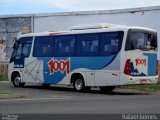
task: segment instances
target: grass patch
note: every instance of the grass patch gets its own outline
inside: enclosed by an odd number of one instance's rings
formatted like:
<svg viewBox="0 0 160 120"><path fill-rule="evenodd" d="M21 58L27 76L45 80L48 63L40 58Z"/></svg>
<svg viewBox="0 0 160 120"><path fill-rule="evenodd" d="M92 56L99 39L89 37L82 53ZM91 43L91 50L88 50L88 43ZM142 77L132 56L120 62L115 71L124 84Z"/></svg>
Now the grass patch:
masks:
<svg viewBox="0 0 160 120"><path fill-rule="evenodd" d="M0 76L0 81L8 81L8 77L6 76Z"/></svg>
<svg viewBox="0 0 160 120"><path fill-rule="evenodd" d="M8 94L0 94L0 99L12 99L21 98L25 98L25 96L21 95Z"/></svg>
<svg viewBox="0 0 160 120"><path fill-rule="evenodd" d="M0 92L0 99L8 99L21 98L25 98L25 96L24 95L20 95L11 93L4 92Z"/></svg>
<svg viewBox="0 0 160 120"><path fill-rule="evenodd" d="M11 93L5 92L0 92L0 95L6 94L10 94Z"/></svg>
<svg viewBox="0 0 160 120"><path fill-rule="evenodd" d="M133 89L142 91L151 92L159 92L160 90L160 83L156 84L148 85L130 85L124 86L120 86L117 88L124 89Z"/></svg>

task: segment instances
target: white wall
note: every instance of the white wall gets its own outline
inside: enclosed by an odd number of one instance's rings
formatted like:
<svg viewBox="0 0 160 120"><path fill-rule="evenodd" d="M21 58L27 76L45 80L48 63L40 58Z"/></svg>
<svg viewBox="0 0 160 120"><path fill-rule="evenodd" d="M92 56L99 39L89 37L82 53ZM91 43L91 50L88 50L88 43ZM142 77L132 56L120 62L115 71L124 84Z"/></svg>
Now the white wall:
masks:
<svg viewBox="0 0 160 120"><path fill-rule="evenodd" d="M128 25L132 25L146 27L151 28L157 30L158 34L158 40L160 37L160 7L157 8L159 9L155 9L156 7L154 9L150 8L144 10L138 9L119 10L111 11L101 11L85 12L61 14L57 15L52 15L43 17L43 16L34 17L33 21L34 25L33 28L34 32L52 31L65 30L66 30L72 26L75 26L83 24L105 23L121 24ZM160 42L159 41L159 46L160 46ZM133 12L136 11L138 12ZM159 48L160 51L160 47Z"/></svg>
<svg viewBox="0 0 160 120"><path fill-rule="evenodd" d="M95 14L95 13L90 12L90 14L76 14L76 13L72 15L73 14L67 15L56 15L44 17L43 16L35 17L34 18L34 32L50 31L61 30L65 30L72 26L77 25L83 24L102 23L112 23L116 24L133 25L147 27L154 29L156 29L159 33L160 31L160 25L159 27L160 20L159 22L160 16L160 9L158 10L148 11L144 11L144 15L141 11L133 13L130 12L126 13L104 13L99 13L101 12Z"/></svg>

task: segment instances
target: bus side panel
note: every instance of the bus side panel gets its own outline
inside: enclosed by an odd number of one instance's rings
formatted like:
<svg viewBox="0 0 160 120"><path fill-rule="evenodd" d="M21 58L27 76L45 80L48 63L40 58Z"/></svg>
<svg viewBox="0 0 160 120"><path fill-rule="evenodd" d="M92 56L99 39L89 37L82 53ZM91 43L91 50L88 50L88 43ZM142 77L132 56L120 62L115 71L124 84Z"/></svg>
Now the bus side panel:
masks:
<svg viewBox="0 0 160 120"><path fill-rule="evenodd" d="M25 65L23 71L23 76L24 82L31 82L38 83L42 83L44 82L44 78L43 74L44 76L43 65L43 61L41 60L36 59L38 58L28 57L30 58L25 58Z"/></svg>
<svg viewBox="0 0 160 120"><path fill-rule="evenodd" d="M107 71L109 72L105 71L106 72L102 71L104 72L100 71L98 72L96 72L95 75L96 76L95 79L96 79L95 82L95 86L112 86L119 85L119 72L115 72Z"/></svg>
<svg viewBox="0 0 160 120"><path fill-rule="evenodd" d="M23 70L23 78L24 82L44 83L55 84L66 84L66 85L70 84L70 78L71 73L80 73L84 76L84 80L86 84L86 86L98 86L115 85L119 84L119 78L120 62L120 55L115 54L115 55L108 56L104 57L58 57L45 57L37 58L33 57L25 58L25 64Z"/></svg>
<svg viewBox="0 0 160 120"><path fill-rule="evenodd" d="M88 70L86 73L85 71L85 79L86 77L85 81L85 85L88 86L95 86L95 75L93 71L89 72Z"/></svg>
<svg viewBox="0 0 160 120"><path fill-rule="evenodd" d="M9 64L8 67L8 78L10 82L12 80L11 77L13 73L13 72L17 72L21 75L19 76L23 76L22 72L20 71L23 71L23 68L14 68L14 63L13 62ZM24 79L22 77L21 81L24 82Z"/></svg>
<svg viewBox="0 0 160 120"><path fill-rule="evenodd" d="M120 74L120 53L112 60L111 60L109 65L105 66L102 70L95 72L95 86L110 86L119 85L120 81L119 82L120 76L119 72Z"/></svg>
<svg viewBox="0 0 160 120"><path fill-rule="evenodd" d="M156 75L157 63L157 54L153 52L144 52L133 50L135 51L130 51L126 52L124 63L124 70L122 72L120 81L121 85L134 84L143 84L145 81L145 84L148 84L157 83L158 75ZM130 71L128 75L123 73L125 69L129 69L127 70Z"/></svg>
<svg viewBox="0 0 160 120"><path fill-rule="evenodd" d="M84 78L86 74L87 75L89 74L84 72L90 72L100 70L105 70L110 69L106 67L109 66L113 68L114 64L114 61L116 57L117 59L117 54L114 54L110 56L98 57L62 57L44 58L40 58L38 59L43 61L43 67L44 71L45 71L43 75L44 75L44 83L57 84L68 84L70 83L70 79L68 79L71 72L72 73L84 73ZM85 78L85 82L89 84L86 85L93 85L93 81L95 80L89 81L88 82ZM86 78L90 79L91 80L90 78L86 76ZM117 67L118 69L120 68L118 67ZM117 70L116 67L115 70ZM93 77L92 77L93 79L95 78ZM106 77L108 76L103 76ZM117 60L118 62L118 59Z"/></svg>

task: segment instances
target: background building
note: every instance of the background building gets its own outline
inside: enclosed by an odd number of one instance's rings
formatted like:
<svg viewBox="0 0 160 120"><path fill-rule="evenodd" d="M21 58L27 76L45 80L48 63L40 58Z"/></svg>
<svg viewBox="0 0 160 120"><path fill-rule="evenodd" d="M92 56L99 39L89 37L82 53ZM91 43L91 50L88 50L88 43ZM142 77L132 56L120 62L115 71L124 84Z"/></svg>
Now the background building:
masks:
<svg viewBox="0 0 160 120"><path fill-rule="evenodd" d="M24 27L29 27L31 30L31 32L35 32L52 31L66 30L72 26L75 26L83 24L105 23L119 24L128 25L140 26L147 27L154 29L156 29L160 34L160 27L159 23L160 15L160 6L157 6L153 7L149 7L137 8L129 9L111 10L91 11L70 12L59 13L49 14L42 14L22 15L2 16L0 16L0 40L3 41L4 47L6 46L5 50L3 47L3 54L3 58L0 57L0 60L6 60L11 56L13 43L14 43L14 37L16 37L21 29ZM4 57L5 53L6 52L7 57ZM158 36L160 38L159 33ZM2 54L2 53L0 53L1 56Z"/></svg>

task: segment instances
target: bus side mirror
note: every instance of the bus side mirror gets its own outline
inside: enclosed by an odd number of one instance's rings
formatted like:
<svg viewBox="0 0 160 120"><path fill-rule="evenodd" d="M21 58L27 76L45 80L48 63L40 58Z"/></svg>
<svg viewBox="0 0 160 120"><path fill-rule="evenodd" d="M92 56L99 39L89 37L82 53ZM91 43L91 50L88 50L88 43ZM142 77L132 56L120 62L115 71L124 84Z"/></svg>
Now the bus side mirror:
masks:
<svg viewBox="0 0 160 120"><path fill-rule="evenodd" d="M14 48L15 50L18 45L18 42L15 42L13 46L13 50Z"/></svg>
<svg viewBox="0 0 160 120"><path fill-rule="evenodd" d="M13 48L14 50L16 47L16 43L14 43Z"/></svg>
<svg viewBox="0 0 160 120"><path fill-rule="evenodd" d="M9 63L13 62L15 59L15 57L11 57Z"/></svg>
<svg viewBox="0 0 160 120"><path fill-rule="evenodd" d="M14 37L14 42L13 49L15 49L17 45L17 39L18 38Z"/></svg>

